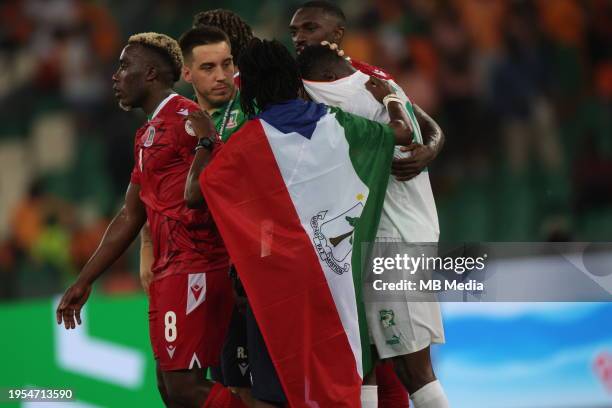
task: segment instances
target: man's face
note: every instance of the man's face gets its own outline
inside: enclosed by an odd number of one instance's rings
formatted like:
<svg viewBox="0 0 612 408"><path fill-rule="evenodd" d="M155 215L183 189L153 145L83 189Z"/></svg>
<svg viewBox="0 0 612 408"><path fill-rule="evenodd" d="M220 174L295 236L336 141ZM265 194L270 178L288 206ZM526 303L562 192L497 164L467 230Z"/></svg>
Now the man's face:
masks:
<svg viewBox="0 0 612 408"><path fill-rule="evenodd" d="M114 95L118 101L120 107L125 110L130 110L141 106L145 94L146 84L146 72L147 68L142 56L137 45L127 45L122 51L119 60L119 67L112 77Z"/></svg>
<svg viewBox="0 0 612 408"><path fill-rule="evenodd" d="M234 95L235 87L233 79L234 75L234 66L229 45L225 42L213 44L201 45L194 47L183 68L183 74L184 78L187 82L192 84L200 100L202 99L209 106L206 108L214 108L222 105L228 102Z"/></svg>
<svg viewBox="0 0 612 408"><path fill-rule="evenodd" d="M344 32L344 27L341 26L337 18L318 8L305 8L297 10L292 19L289 28L291 37L297 53L301 53L302 49L306 46L319 44L323 41L327 41L338 44L341 42Z"/></svg>

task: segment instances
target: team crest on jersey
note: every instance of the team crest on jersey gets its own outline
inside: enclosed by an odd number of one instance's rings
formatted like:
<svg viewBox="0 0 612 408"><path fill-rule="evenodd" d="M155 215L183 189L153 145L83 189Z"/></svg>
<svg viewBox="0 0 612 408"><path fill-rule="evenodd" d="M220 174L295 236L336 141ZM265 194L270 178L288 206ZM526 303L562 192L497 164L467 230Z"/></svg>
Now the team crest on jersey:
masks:
<svg viewBox="0 0 612 408"><path fill-rule="evenodd" d="M186 122L185 120L185 129L186 133L193 137L197 136L194 130L191 121L187 120Z"/></svg>
<svg viewBox="0 0 612 408"><path fill-rule="evenodd" d="M238 124L237 119L239 112L238 110L234 110L230 113L226 127L226 129L231 129L235 128Z"/></svg>
<svg viewBox="0 0 612 408"><path fill-rule="evenodd" d="M153 144L156 131L155 132L155 127L151 126L149 126L146 132L146 138L143 144L144 147L149 147Z"/></svg>
<svg viewBox="0 0 612 408"><path fill-rule="evenodd" d="M392 310L381 310L379 311L380 321L381 323L383 328L388 328L395 325L394 316L394 311Z"/></svg>
<svg viewBox="0 0 612 408"><path fill-rule="evenodd" d="M354 230L364 207L361 201L365 199L364 194L358 194L358 201L354 206L335 217L327 219L328 215L328 210L321 211L311 218L310 225L313 230L313 242L320 257L334 273L341 275L350 271L351 263L350 255L352 252Z"/></svg>

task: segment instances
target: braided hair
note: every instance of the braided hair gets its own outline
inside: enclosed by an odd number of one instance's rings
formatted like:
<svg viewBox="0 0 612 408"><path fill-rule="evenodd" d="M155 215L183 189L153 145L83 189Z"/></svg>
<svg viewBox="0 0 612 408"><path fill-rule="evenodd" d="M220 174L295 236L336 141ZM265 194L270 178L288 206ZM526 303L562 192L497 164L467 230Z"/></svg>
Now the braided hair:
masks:
<svg viewBox="0 0 612 408"><path fill-rule="evenodd" d="M234 61L238 61L240 53L246 46L253 37L253 33L251 28L242 18L232 11L224 9L215 9L202 12L195 15L193 22L193 27L198 28L202 26L211 26L216 27L224 31L230 39L231 46L231 50Z"/></svg>
<svg viewBox="0 0 612 408"><path fill-rule="evenodd" d="M303 90L303 86L296 61L284 45L276 40L269 41L255 38L249 42L241 54L238 64L241 77L241 103L243 111L249 116L255 116L257 108L264 110L270 105L297 98Z"/></svg>

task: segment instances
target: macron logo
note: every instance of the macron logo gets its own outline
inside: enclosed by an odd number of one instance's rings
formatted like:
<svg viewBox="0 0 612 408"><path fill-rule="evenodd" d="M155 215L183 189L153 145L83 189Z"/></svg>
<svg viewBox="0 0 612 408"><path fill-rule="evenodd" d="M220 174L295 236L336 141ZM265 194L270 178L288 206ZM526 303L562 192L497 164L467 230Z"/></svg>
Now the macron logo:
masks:
<svg viewBox="0 0 612 408"><path fill-rule="evenodd" d="M176 348L174 346L170 345L171 346L167 346L166 348L170 358L172 359L174 354L176 350Z"/></svg>
<svg viewBox="0 0 612 408"><path fill-rule="evenodd" d="M191 290L196 301L198 300L202 291L202 287L196 284L196 285L191 286Z"/></svg>
<svg viewBox="0 0 612 408"><path fill-rule="evenodd" d="M189 112L187 108L184 108L182 109L178 111L177 110L177 114L184 116L186 116L190 113Z"/></svg>

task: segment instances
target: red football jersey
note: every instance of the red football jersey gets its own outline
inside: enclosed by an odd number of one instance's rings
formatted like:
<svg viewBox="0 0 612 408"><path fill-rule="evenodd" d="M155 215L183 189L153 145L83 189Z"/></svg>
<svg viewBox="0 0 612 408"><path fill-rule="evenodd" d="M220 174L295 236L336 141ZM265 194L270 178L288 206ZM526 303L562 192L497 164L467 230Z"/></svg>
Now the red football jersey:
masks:
<svg viewBox="0 0 612 408"><path fill-rule="evenodd" d="M135 164L131 176L131 182L140 185L140 197L145 206L152 236L154 259L152 269L155 279L175 273L195 273L219 270L226 272L229 264L229 259L222 240L207 208L192 210L187 208L184 198L184 191L186 179L193 158L197 140L193 131L184 119L190 111L199 110L199 106L192 101L175 93L162 102L150 119L136 132L135 145Z"/></svg>
<svg viewBox="0 0 612 408"><path fill-rule="evenodd" d="M349 61L354 68L366 74L385 80L393 80L393 77L379 68L368 64L364 62L358 61L353 59L349 59Z"/></svg>

